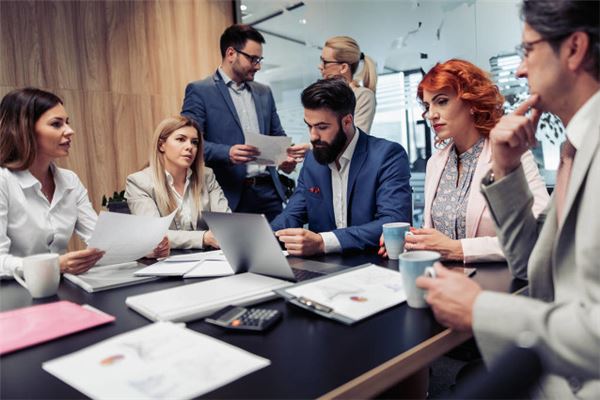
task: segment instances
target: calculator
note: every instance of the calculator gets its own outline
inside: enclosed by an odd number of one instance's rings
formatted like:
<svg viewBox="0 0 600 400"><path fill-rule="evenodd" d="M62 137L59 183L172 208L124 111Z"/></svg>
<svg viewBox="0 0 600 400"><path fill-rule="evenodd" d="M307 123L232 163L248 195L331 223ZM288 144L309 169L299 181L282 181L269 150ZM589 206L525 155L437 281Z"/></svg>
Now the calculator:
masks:
<svg viewBox="0 0 600 400"><path fill-rule="evenodd" d="M226 328L236 330L263 331L273 326L281 317L282 313L277 310L253 308L249 309L238 306L229 306L204 319L206 322Z"/></svg>

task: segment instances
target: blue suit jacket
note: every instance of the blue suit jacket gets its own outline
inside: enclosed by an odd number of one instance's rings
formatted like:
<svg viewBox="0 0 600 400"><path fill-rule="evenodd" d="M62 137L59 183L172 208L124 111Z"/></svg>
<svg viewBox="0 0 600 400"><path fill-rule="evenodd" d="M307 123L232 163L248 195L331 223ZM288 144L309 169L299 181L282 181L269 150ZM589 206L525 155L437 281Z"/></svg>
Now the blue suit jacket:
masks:
<svg viewBox="0 0 600 400"><path fill-rule="evenodd" d="M246 176L246 165L233 165L229 158L229 150L232 145L245 143L245 139L239 119L228 89L220 75L217 71L215 74L202 80L193 82L187 85L181 114L194 120L198 124L204 135L204 155L206 165L212 168L232 210L237 208L243 187L243 181ZM262 134L281 136L285 134L278 117L272 93L268 86L255 82L247 82L254 101L260 130ZM274 167L268 167L278 193L283 202L285 192Z"/></svg>
<svg viewBox="0 0 600 400"><path fill-rule="evenodd" d="M273 230L302 226L308 222L308 229L314 232L333 232L339 240L343 251L364 249L378 246L383 224L389 222L411 222L412 208L409 165L406 152L400 144L370 136L359 130L359 137L350 165L347 194L347 228L336 229L332 198L331 171L327 165L318 164L311 152L307 153L297 184L296 189L283 212L271 224Z"/></svg>

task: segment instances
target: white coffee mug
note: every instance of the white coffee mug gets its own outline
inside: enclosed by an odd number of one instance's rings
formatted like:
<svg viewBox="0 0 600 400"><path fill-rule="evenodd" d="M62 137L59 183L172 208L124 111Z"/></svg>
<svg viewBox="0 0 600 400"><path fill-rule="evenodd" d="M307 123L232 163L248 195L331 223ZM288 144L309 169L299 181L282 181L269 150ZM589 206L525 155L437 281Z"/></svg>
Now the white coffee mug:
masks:
<svg viewBox="0 0 600 400"><path fill-rule="evenodd" d="M23 259L22 270L23 276L20 275L20 271L15 270L14 275L15 280L28 290L33 298L41 298L56 295L60 281L60 274L59 255L51 253L49 254L42 254L30 256Z"/></svg>

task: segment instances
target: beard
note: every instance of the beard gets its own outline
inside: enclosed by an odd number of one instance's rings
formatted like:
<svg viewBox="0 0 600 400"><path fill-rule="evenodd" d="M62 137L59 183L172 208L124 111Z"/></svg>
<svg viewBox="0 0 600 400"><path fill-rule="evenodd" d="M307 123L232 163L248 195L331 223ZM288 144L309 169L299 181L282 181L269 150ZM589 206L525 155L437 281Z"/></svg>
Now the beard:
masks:
<svg viewBox="0 0 600 400"><path fill-rule="evenodd" d="M236 77L241 79L242 82L250 82L254 80L254 76L256 71L253 67L249 68L245 68L237 59L232 65L232 70Z"/></svg>
<svg viewBox="0 0 600 400"><path fill-rule="evenodd" d="M342 124L340 119L339 124L339 129L331 144L320 140L310 142L313 146L313 150L312 150L315 160L319 163L324 165L329 164L335 161L347 142L347 138L342 128Z"/></svg>

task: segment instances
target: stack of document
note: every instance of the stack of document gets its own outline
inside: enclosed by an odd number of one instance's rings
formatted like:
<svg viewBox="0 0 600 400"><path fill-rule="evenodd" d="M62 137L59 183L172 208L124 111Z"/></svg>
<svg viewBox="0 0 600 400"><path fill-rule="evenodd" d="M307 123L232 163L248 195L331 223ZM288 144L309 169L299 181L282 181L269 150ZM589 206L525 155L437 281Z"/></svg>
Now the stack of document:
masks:
<svg viewBox="0 0 600 400"><path fill-rule="evenodd" d="M187 399L202 395L253 372L270 365L270 361L210 337L185 328L179 324L163 322L146 326L111 338L71 354L43 363L43 369L93 399L137 399L146 398Z"/></svg>
<svg viewBox="0 0 600 400"><path fill-rule="evenodd" d="M222 251L212 251L172 256L164 260L135 272L135 276L181 276L184 278L200 278L233 275L234 272L231 266L227 261Z"/></svg>

